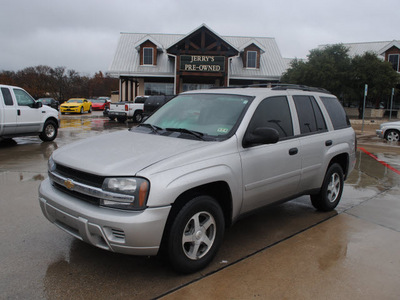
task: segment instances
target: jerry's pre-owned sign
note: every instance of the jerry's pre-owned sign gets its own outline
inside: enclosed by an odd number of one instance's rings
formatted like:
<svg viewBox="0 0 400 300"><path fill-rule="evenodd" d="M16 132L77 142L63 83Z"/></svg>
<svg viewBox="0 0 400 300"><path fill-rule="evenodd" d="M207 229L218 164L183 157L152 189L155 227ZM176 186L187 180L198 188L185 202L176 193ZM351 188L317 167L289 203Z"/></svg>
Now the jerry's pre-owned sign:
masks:
<svg viewBox="0 0 400 300"><path fill-rule="evenodd" d="M211 72L225 72L225 57L221 56L217 56L195 55L181 55L180 58L180 70L183 71Z"/></svg>

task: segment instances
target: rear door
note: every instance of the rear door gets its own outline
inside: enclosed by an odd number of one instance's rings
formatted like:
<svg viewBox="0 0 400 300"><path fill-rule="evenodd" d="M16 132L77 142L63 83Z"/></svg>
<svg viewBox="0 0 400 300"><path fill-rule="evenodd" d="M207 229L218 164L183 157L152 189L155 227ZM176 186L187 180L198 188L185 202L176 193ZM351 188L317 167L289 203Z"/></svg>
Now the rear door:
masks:
<svg viewBox="0 0 400 300"><path fill-rule="evenodd" d="M333 144L332 137L328 131L326 123L320 108L315 98L309 95L294 95L293 100L295 104L299 122L300 132L299 138L300 142L300 149L302 156L302 172L300 184L300 189L303 191L308 191L320 187L323 179L320 175L325 162L326 153Z"/></svg>
<svg viewBox="0 0 400 300"><path fill-rule="evenodd" d="M13 134L16 132L17 122L17 112L16 105L12 96L10 89L7 87L2 87L1 89L2 97L2 101L3 111L2 116L0 113L0 125L1 123L0 133L3 135L8 135Z"/></svg>

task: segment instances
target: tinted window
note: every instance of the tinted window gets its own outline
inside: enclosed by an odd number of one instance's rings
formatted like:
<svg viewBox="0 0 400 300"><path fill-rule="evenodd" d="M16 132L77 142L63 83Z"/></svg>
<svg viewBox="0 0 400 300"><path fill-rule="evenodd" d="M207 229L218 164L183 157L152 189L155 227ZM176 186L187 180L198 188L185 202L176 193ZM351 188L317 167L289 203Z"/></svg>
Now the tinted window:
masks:
<svg viewBox="0 0 400 300"><path fill-rule="evenodd" d="M7 88L1 88L2 93L4 100L5 105L10 106L14 105L13 104L13 102L10 90Z"/></svg>
<svg viewBox="0 0 400 300"><path fill-rule="evenodd" d="M297 113L298 115L301 134L306 134L326 130L326 124L320 109L313 96L305 96L293 96L294 101L296 106Z"/></svg>
<svg viewBox="0 0 400 300"><path fill-rule="evenodd" d="M321 97L321 99L329 115L335 130L338 129L346 128L351 126L350 122L342 106L337 98L327 97Z"/></svg>
<svg viewBox="0 0 400 300"><path fill-rule="evenodd" d="M273 128L277 130L281 139L293 136L293 129L291 116L287 98L282 96L268 98L263 100L257 108L249 125L249 129L248 130L252 131L256 128L261 127L266 127Z"/></svg>

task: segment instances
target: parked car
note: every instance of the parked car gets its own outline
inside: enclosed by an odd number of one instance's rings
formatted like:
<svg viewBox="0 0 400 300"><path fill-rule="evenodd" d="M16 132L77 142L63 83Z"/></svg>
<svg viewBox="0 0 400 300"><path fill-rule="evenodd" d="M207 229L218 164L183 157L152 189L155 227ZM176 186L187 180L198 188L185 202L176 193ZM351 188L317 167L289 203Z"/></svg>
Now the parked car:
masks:
<svg viewBox="0 0 400 300"><path fill-rule="evenodd" d="M328 92L302 86L279 86L272 88L236 88L192 91L183 93L165 104L145 121L129 130L93 137L55 150L49 160L49 176L39 186L39 200L42 211L48 220L71 235L100 248L115 252L137 255L156 255L162 247L175 270L185 273L198 271L211 262L222 242L225 228L256 209L296 198L301 195L310 195L312 205L318 210L327 211L335 209L341 198L345 180L354 167L356 154L356 135L338 99ZM81 153L92 153L88 157Z"/></svg>
<svg viewBox="0 0 400 300"><path fill-rule="evenodd" d="M52 107L54 109L59 110L59 102L53 98L40 98L38 99L37 100L37 101L43 103L41 104L46 105Z"/></svg>
<svg viewBox="0 0 400 300"><path fill-rule="evenodd" d="M70 113L78 113L82 114L85 112L91 113L92 111L92 104L91 102L84 98L72 98L67 101L61 104L60 107L61 114Z"/></svg>
<svg viewBox="0 0 400 300"><path fill-rule="evenodd" d="M383 138L389 141L399 141L400 139L400 121L396 121L394 122L390 122L382 123L379 128L380 129L376 130L376 135L377 133L378 137Z"/></svg>
<svg viewBox="0 0 400 300"><path fill-rule="evenodd" d="M143 117L146 118L148 117L158 109L170 100L176 96L174 95L157 95L153 96L149 96L145 101L144 104L143 113Z"/></svg>
<svg viewBox="0 0 400 300"><path fill-rule="evenodd" d="M106 107L109 107L109 102L105 99L101 99L97 98L99 99L89 99L89 100L92 104L92 109L95 110L99 110L104 111Z"/></svg>
<svg viewBox="0 0 400 300"><path fill-rule="evenodd" d="M15 86L4 85L0 85L0 140L10 138L22 136L29 136L38 135L42 141L53 141L57 136L59 125L59 121L58 112L54 109L48 106L43 106L42 102L36 101L23 89Z"/></svg>
<svg viewBox="0 0 400 300"><path fill-rule="evenodd" d="M138 96L132 101L122 101L114 103L110 103L110 107L108 111L107 110L107 115L110 120L118 119L118 122L122 123L131 118L134 122L139 123L142 121L143 115L143 111L144 103L148 96Z"/></svg>

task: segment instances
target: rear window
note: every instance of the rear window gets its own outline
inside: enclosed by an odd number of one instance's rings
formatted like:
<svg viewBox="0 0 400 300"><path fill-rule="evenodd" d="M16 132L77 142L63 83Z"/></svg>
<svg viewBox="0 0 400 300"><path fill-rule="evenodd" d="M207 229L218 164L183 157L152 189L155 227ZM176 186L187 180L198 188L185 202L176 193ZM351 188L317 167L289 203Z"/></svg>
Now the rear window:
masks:
<svg viewBox="0 0 400 300"><path fill-rule="evenodd" d="M335 130L340 129L351 127L351 123L338 99L337 98L327 97L321 97L321 99L329 115Z"/></svg>
<svg viewBox="0 0 400 300"><path fill-rule="evenodd" d="M14 105L13 104L13 102L10 90L7 88L1 88L2 93L4 100L5 105L10 106Z"/></svg>

